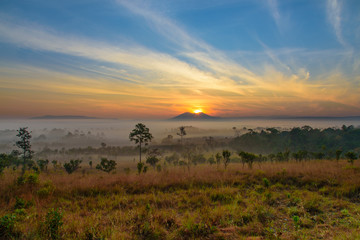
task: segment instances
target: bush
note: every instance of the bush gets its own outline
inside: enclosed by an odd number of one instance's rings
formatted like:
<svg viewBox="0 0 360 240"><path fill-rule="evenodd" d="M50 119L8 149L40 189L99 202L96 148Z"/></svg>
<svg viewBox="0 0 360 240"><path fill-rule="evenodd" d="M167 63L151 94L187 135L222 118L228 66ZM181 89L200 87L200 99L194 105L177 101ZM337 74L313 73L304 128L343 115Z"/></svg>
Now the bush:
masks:
<svg viewBox="0 0 360 240"><path fill-rule="evenodd" d="M26 207L26 201L24 199L16 197L16 201L14 206L14 210L18 209L22 209Z"/></svg>
<svg viewBox="0 0 360 240"><path fill-rule="evenodd" d="M62 213L57 209L50 209L46 215L45 220L45 224L47 236L48 237L51 239L58 239L60 238L60 234L61 226L63 225L62 218Z"/></svg>
<svg viewBox="0 0 360 240"><path fill-rule="evenodd" d="M16 238L17 233L16 232L14 228L15 223L16 219L16 215L14 214L7 214L0 218L0 239L9 239Z"/></svg>
<svg viewBox="0 0 360 240"><path fill-rule="evenodd" d="M263 182L265 187L268 188L270 185L270 183L268 179L267 178L263 178Z"/></svg>
<svg viewBox="0 0 360 240"><path fill-rule="evenodd" d="M48 182L45 182L44 186L37 191L38 196L41 198L45 198L52 194L54 192L55 188L52 183L51 181L46 181Z"/></svg>
<svg viewBox="0 0 360 240"><path fill-rule="evenodd" d="M74 172L75 171L80 168L80 165L82 161L80 160L70 160L70 162L63 165L67 173L70 174Z"/></svg>
<svg viewBox="0 0 360 240"><path fill-rule="evenodd" d="M97 164L96 169L109 173L114 170L116 169L116 165L117 165L115 161L113 160L109 160L106 158L101 158L101 163L99 164Z"/></svg>
<svg viewBox="0 0 360 240"><path fill-rule="evenodd" d="M143 169L144 165L145 164L141 162L140 161L137 165L138 174L140 175Z"/></svg>
<svg viewBox="0 0 360 240"><path fill-rule="evenodd" d="M40 171L44 172L42 171L47 171L48 167L49 161L48 159L44 160L40 159L38 160L37 161L37 165L39 166L40 170Z"/></svg>
<svg viewBox="0 0 360 240"><path fill-rule="evenodd" d="M353 161L357 159L356 153L352 152L347 152L345 155L345 157L349 160L347 161L352 164L355 162Z"/></svg>
<svg viewBox="0 0 360 240"><path fill-rule="evenodd" d="M20 185L29 184L27 185L33 186L37 185L39 182L38 173L32 172L26 172L25 174L17 178L17 184Z"/></svg>

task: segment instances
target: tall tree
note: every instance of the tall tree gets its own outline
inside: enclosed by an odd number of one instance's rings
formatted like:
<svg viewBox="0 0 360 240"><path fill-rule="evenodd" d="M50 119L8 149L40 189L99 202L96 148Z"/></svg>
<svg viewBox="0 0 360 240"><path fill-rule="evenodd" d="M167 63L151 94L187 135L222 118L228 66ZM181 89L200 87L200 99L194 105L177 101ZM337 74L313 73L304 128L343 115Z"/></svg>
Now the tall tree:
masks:
<svg viewBox="0 0 360 240"><path fill-rule="evenodd" d="M181 145L183 142L183 136L185 136L186 135L185 126L180 126L182 127L179 127L180 132L177 133L177 136L178 134L181 138Z"/></svg>
<svg viewBox="0 0 360 240"><path fill-rule="evenodd" d="M16 142L16 146L20 148L22 151L21 153L23 162L22 175L25 173L26 165L32 158L34 152L31 149L31 145L30 140L32 136L31 137L31 132L28 131L26 127L18 129L17 131L18 133L16 136L20 138L20 140Z"/></svg>
<svg viewBox="0 0 360 240"><path fill-rule="evenodd" d="M135 142L135 144L138 144L139 148L139 157L140 161L139 161L141 164L141 156L142 148L142 144L147 145L153 138L152 134L149 132L149 128L147 128L144 124L140 123L139 122L131 132L130 131L129 138L130 140Z"/></svg>

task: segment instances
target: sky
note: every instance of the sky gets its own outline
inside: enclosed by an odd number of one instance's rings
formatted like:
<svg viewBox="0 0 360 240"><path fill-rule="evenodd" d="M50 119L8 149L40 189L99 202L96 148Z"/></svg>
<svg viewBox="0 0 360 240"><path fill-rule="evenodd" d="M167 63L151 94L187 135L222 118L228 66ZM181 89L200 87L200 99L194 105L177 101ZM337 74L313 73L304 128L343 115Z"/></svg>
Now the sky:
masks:
<svg viewBox="0 0 360 240"><path fill-rule="evenodd" d="M225 117L260 116L360 116L360 1L356 0L188 0L65 0L59 1L37 0L0 0L0 118L41 116L46 115L80 115L109 118L132 119L165 119L189 111L201 110L210 115Z"/></svg>

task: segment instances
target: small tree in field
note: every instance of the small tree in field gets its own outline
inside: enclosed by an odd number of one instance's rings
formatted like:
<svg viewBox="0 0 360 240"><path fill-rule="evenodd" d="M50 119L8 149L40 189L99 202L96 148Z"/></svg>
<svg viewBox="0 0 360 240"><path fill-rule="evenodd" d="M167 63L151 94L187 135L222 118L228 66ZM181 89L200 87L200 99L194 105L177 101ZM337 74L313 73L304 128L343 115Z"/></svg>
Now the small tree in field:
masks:
<svg viewBox="0 0 360 240"><path fill-rule="evenodd" d="M18 133L16 136L20 138L20 140L16 142L16 146L20 148L22 150L21 155L23 161L22 164L23 165L22 170L22 175L24 175L26 166L29 161L31 161L32 157L34 152L31 149L30 138L31 140L31 132L28 131L26 127L18 129L17 131Z"/></svg>
<svg viewBox="0 0 360 240"><path fill-rule="evenodd" d="M70 160L70 162L63 165L67 173L70 174L74 172L75 171L80 168L80 165L82 161L80 160Z"/></svg>
<svg viewBox="0 0 360 240"><path fill-rule="evenodd" d="M242 151L239 154L239 155L241 158L243 163L247 163L250 169L252 169L252 167L254 160L258 157L255 154Z"/></svg>
<svg viewBox="0 0 360 240"><path fill-rule="evenodd" d="M347 152L345 155L345 157L349 160L347 161L353 165L354 164L354 160L358 159L357 158L356 153L354 152Z"/></svg>
<svg viewBox="0 0 360 240"><path fill-rule="evenodd" d="M187 135L186 134L185 128L186 127L183 126L179 127L180 132L176 134L179 135L181 138L181 144L183 144L183 136Z"/></svg>
<svg viewBox="0 0 360 240"><path fill-rule="evenodd" d="M226 170L228 163L229 165L230 160L231 152L227 150L223 150L222 154L224 163L224 167Z"/></svg>
<svg viewBox="0 0 360 240"><path fill-rule="evenodd" d="M155 170L156 165L159 161L159 159L155 156L148 156L146 160L146 163L150 164Z"/></svg>
<svg viewBox="0 0 360 240"><path fill-rule="evenodd" d="M131 132L130 131L129 138L130 140L135 142L135 144L138 144L139 148L139 161L141 164L141 158L142 144L147 145L153 138L152 134L149 132L149 128L147 128L144 124L140 123L139 122Z"/></svg>
<svg viewBox="0 0 360 240"><path fill-rule="evenodd" d="M115 161L113 160L109 160L106 158L101 158L101 163L96 165L96 169L109 173L114 170L116 169L116 165L117 165Z"/></svg>
<svg viewBox="0 0 360 240"><path fill-rule="evenodd" d="M221 163L221 159L222 157L220 153L217 153L215 156L217 166L219 167L220 163Z"/></svg>
<svg viewBox="0 0 360 240"><path fill-rule="evenodd" d="M336 155L336 161L339 161L341 155L343 151L339 149L338 150L337 149L335 153Z"/></svg>
<svg viewBox="0 0 360 240"><path fill-rule="evenodd" d="M48 167L49 161L48 159L44 160L43 159L39 159L38 161L37 159L37 164L39 167L41 172L42 171L47 171Z"/></svg>
<svg viewBox="0 0 360 240"><path fill-rule="evenodd" d="M155 170L155 168L157 163L160 161L161 153L158 148L154 148L154 149L149 150L148 155L146 161L146 163L150 164Z"/></svg>

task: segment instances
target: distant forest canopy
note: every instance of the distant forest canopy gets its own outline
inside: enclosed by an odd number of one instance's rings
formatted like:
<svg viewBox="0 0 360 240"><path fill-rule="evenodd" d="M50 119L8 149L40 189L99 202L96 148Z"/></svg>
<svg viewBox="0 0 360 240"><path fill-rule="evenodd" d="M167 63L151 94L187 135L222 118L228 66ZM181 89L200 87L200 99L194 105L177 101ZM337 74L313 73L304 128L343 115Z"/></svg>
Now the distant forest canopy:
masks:
<svg viewBox="0 0 360 240"><path fill-rule="evenodd" d="M310 127L310 126L296 127L289 130L280 131L274 128L268 128L259 132L248 129L248 133L236 137L230 142L230 146L237 151L243 151L261 154L268 154L287 151L292 152L306 151L310 153L317 153L321 156L333 158L336 156L336 151L340 150L343 152L353 151L359 154L360 150L360 128L356 128L353 126L347 126L343 125L340 129L334 128L318 129Z"/></svg>

